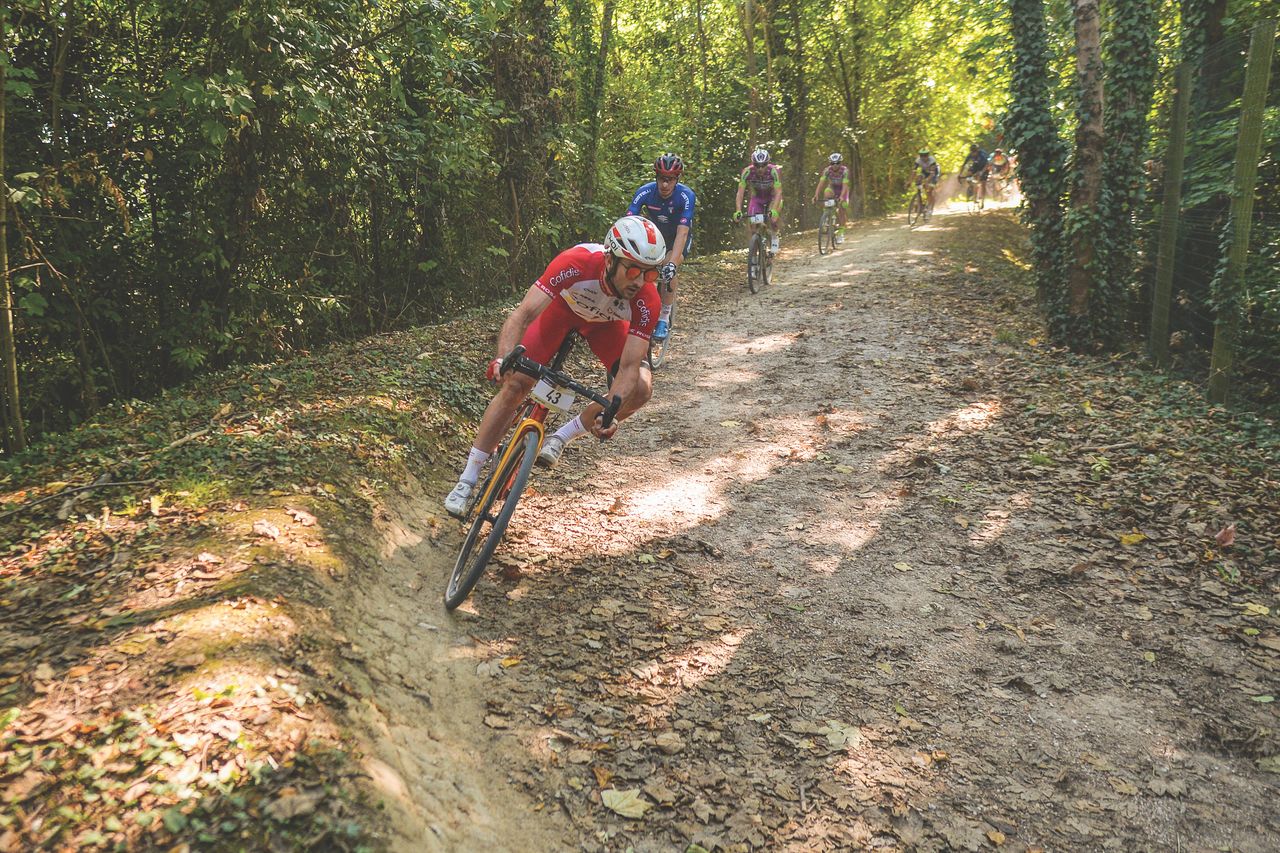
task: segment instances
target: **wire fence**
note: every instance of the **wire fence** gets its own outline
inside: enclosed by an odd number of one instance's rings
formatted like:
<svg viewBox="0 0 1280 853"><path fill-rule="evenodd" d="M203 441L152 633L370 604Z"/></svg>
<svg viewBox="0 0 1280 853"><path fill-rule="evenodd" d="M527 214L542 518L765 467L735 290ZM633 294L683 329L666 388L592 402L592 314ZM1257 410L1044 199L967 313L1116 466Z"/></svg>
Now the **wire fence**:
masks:
<svg viewBox="0 0 1280 853"><path fill-rule="evenodd" d="M1171 90L1170 108L1153 143L1148 201L1142 229L1144 259L1136 314L1146 321L1151 353L1160 364L1179 366L1201 377L1211 399L1224 399L1229 384L1233 392L1268 407L1280 404L1280 91L1271 72L1276 22L1268 20L1248 32L1231 35L1183 62L1168 82ZM1176 218L1164 220L1167 205Z"/></svg>

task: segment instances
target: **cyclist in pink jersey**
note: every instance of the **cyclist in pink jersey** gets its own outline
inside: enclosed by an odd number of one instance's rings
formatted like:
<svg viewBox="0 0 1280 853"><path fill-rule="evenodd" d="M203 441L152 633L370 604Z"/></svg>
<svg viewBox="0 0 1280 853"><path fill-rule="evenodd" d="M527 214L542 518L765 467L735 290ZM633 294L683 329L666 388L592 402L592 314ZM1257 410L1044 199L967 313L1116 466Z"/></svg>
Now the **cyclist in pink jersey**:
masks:
<svg viewBox="0 0 1280 853"><path fill-rule="evenodd" d="M752 187L747 213L748 217L768 212L768 225L771 236L771 254L779 252L779 239L780 211L782 203L782 186L779 169L776 165L771 163L769 152L764 149L757 149L752 155L752 164L742 171L735 204L734 221L742 219L742 206L747 187Z"/></svg>
<svg viewBox="0 0 1280 853"><path fill-rule="evenodd" d="M838 151L829 155L829 165L822 171L813 199L816 205L820 195L825 199L837 199L839 225L835 241L838 245L844 242L844 230L847 224L846 213L849 201L848 167L842 163L842 156Z"/></svg>
<svg viewBox="0 0 1280 853"><path fill-rule="evenodd" d="M620 395L623 401L616 420L621 421L644 405L652 394L652 376L647 363L649 341L657 322L661 304L655 285L667 250L663 237L652 222L641 216L624 216L610 227L603 244L582 243L559 254L531 287L503 324L498 338L497 355L488 365L487 378L502 384L483 415L474 444L457 484L443 502L448 513L463 516L482 467L493 453L521 402L525 400L536 380L515 370L499 375L502 358L519 343L525 346L527 358L544 365L550 361L570 331L578 331L611 375L609 395ZM617 422L602 430L599 416L603 408L594 402L545 440L537 461L544 466L554 465L568 442L589 432L602 439L611 437L617 429Z"/></svg>

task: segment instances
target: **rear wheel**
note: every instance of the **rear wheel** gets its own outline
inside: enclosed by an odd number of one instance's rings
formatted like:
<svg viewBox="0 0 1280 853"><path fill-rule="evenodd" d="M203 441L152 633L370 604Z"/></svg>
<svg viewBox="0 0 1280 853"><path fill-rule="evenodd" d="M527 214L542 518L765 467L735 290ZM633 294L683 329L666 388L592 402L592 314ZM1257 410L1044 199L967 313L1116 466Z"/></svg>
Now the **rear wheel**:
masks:
<svg viewBox="0 0 1280 853"><path fill-rule="evenodd" d="M472 524L456 561L444 594L444 602L447 610L453 610L467 598L501 540L528 480L538 451L539 437L537 429L531 429L517 437L515 449L500 468L493 471L482 487L483 501L475 508Z"/></svg>

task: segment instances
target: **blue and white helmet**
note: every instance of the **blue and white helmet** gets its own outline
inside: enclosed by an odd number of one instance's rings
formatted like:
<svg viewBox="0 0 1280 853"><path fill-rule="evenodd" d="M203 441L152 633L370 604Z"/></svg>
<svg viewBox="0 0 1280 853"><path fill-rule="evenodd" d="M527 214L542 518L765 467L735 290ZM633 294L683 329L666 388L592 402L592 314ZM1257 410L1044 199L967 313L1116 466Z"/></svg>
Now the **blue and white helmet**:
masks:
<svg viewBox="0 0 1280 853"><path fill-rule="evenodd" d="M770 156L769 152L765 149L759 148L754 151L751 158L754 164L759 165L763 165L769 162Z"/></svg>

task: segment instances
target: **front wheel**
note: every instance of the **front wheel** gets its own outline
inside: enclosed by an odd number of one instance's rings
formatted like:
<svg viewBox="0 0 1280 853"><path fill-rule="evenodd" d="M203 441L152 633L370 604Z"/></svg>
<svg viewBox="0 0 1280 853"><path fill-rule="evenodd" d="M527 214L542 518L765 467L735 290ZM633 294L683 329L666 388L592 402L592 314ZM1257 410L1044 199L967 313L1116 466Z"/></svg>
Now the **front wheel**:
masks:
<svg viewBox="0 0 1280 853"><path fill-rule="evenodd" d="M908 221L909 227L914 227L917 223L921 221L923 214L923 205L920 194L918 192L910 201L908 212Z"/></svg>
<svg viewBox="0 0 1280 853"><path fill-rule="evenodd" d="M668 335L661 342L651 338L649 352L649 362L652 370L656 371L661 368L664 363L670 348L676 318L677 306L672 303L670 316L668 322Z"/></svg>
<svg viewBox="0 0 1280 853"><path fill-rule="evenodd" d="M832 222L832 216L825 209L821 217L818 232L818 242L820 255L825 255L834 250L832 245L829 249L828 231L831 230Z"/></svg>
<svg viewBox="0 0 1280 853"><path fill-rule="evenodd" d="M762 235L756 230L751 240L748 252L747 273L747 281L750 292L754 294L758 292L762 284L764 247Z"/></svg>
<svg viewBox="0 0 1280 853"><path fill-rule="evenodd" d="M483 485L482 502L474 511L474 519L456 561L444 594L444 604L450 612L465 601L478 580L503 536L520 497L529 479L539 446L539 436L536 429L531 429L515 439L516 445L504 464L494 470Z"/></svg>

